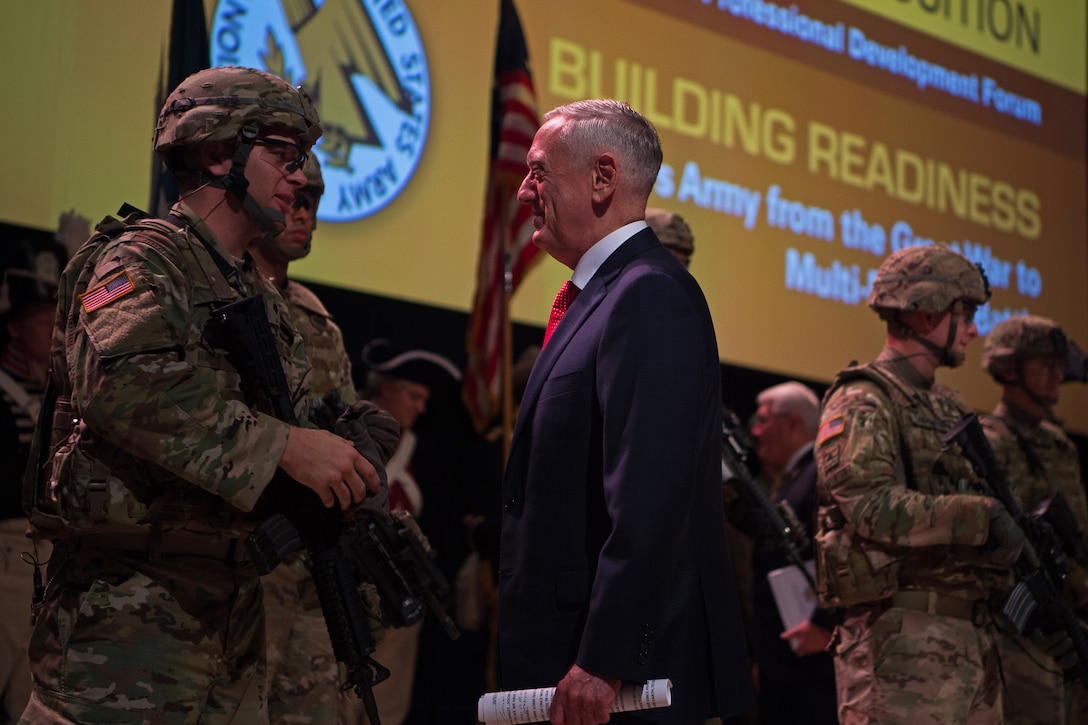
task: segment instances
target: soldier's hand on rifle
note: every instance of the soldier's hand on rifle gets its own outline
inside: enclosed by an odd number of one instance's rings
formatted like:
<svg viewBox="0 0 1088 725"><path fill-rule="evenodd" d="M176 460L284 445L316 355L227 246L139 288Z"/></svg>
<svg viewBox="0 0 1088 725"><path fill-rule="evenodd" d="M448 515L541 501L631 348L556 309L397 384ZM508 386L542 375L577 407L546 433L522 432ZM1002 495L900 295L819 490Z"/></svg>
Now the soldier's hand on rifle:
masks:
<svg viewBox="0 0 1088 725"><path fill-rule="evenodd" d="M1060 630L1047 634L1037 627L1031 634L1031 640L1042 650L1054 659L1056 665L1065 670L1074 666L1079 660L1073 639L1067 632Z"/></svg>
<svg viewBox="0 0 1088 725"><path fill-rule="evenodd" d="M291 427L286 447L278 465L296 481L315 491L327 508L339 504L340 508L345 510L363 501L368 491L377 492L380 488L380 479L375 467L357 451L351 441L327 431L296 427Z"/></svg>
<svg viewBox="0 0 1088 725"><path fill-rule="evenodd" d="M995 499L991 501L989 513L989 536L986 543L990 549L987 557L992 561L1003 566L1013 566L1024 554L1034 566L1038 566L1038 560L1023 530L1016 522L1001 503Z"/></svg>
<svg viewBox="0 0 1088 725"><path fill-rule="evenodd" d="M375 466L381 479L385 482L386 474L384 467L396 449L400 439L401 430L399 424L390 414L373 403L365 400L360 400L347 407L336 422L333 428L334 432L353 443L357 451Z"/></svg>

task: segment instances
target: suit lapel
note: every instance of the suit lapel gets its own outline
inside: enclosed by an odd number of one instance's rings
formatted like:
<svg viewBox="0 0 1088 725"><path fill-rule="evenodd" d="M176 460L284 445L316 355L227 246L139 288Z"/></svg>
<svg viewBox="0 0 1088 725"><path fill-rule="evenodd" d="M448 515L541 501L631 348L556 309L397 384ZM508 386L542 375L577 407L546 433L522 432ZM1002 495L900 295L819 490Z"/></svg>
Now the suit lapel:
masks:
<svg viewBox="0 0 1088 725"><path fill-rule="evenodd" d="M583 326L605 298L610 287L623 269L633 258L649 249L661 246L652 229L646 228L628 239L608 257L577 297L564 316L562 324L557 328L534 364L522 399L522 403L512 436L511 447L511 459L526 421L532 419L538 397L544 382L548 379L556 362L577 330Z"/></svg>

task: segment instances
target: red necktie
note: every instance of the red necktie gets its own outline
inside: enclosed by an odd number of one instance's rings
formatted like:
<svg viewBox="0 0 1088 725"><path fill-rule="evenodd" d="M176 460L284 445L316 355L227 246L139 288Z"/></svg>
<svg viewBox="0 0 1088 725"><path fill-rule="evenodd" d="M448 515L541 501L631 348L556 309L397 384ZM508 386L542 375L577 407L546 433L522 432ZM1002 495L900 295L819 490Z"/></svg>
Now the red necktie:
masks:
<svg viewBox="0 0 1088 725"><path fill-rule="evenodd" d="M554 299L546 329L542 348L546 345L552 334L562 318L581 290L568 279L562 286Z"/></svg>

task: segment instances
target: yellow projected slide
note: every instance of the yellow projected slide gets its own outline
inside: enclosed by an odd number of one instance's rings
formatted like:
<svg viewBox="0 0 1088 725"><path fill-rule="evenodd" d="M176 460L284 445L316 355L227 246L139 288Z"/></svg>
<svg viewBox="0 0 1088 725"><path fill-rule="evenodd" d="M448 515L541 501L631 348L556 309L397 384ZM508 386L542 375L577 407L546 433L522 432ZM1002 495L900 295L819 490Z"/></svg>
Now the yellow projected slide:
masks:
<svg viewBox="0 0 1088 725"><path fill-rule="evenodd" d="M724 362L826 382L850 360L869 360L882 345L882 326L864 304L872 277L885 255L906 245L945 241L984 265L995 295L978 317L983 333L1007 315L1028 312L1055 317L1081 346L1088 346L1088 232L1085 139L1085 14L1083 4L1012 0L1002 3L875 3L828 0L794 5L763 0L523 0L519 3L540 110L588 96L626 99L657 124L666 159L651 204L681 212L696 233L692 270L710 301ZM329 189L322 203L313 253L295 269L305 280L466 311L473 293L484 195L497 0L297 3L272 0L206 0L213 63L259 65L315 88L328 133L319 151ZM9 3L0 10L0 56L13 72L11 101L2 110L12 192L0 197L0 220L49 229L68 208L97 220L125 201L147 205L156 87L169 30L169 2L67 0L55 3ZM514 299L514 319L542 325L553 293L570 271L545 258L528 275ZM963 369L941 375L979 409L991 408L999 391L978 367L980 342ZM1073 430L1088 434L1088 388L1069 386L1058 411ZM990 8L983 16L942 13L944 7Z"/></svg>
<svg viewBox="0 0 1088 725"><path fill-rule="evenodd" d="M635 0L580 9L578 23L563 13L528 5L522 20L533 31L538 85L544 107L596 95L626 97L657 124L665 149L665 165L650 203L680 212L692 225L697 241L691 269L704 287L715 318L722 358L741 365L823 380L850 361L872 359L883 341L882 325L864 304L875 271L886 254L907 245L945 241L984 265L995 295L977 319L983 334L1007 315L1029 311L1058 318L1073 337L1088 340L1088 238L1081 199L1085 197L1084 97L840 3L807 4L805 15L792 6L761 2L671 3L664 0ZM978 367L980 342L963 370L942 374L979 408L990 408L999 390ZM1082 385L1065 389L1062 411L1075 426L1088 426ZM648 31L640 34L594 32L618 16Z"/></svg>

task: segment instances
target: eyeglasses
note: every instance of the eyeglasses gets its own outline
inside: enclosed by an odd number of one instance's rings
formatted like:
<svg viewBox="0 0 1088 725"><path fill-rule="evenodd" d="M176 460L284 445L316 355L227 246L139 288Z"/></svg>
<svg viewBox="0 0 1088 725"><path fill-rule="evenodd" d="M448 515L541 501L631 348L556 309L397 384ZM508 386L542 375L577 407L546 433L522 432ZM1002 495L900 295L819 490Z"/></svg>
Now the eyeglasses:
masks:
<svg viewBox="0 0 1088 725"><path fill-rule="evenodd" d="M1063 372L1064 368L1061 359L1054 357L1045 357L1041 358L1029 358L1023 361L1023 366L1025 371L1036 371L1047 374L1059 374Z"/></svg>
<svg viewBox="0 0 1088 725"><path fill-rule="evenodd" d="M761 415L756 415L752 420L752 428L765 425L772 420L787 416L789 413L775 413L767 416Z"/></svg>
<svg viewBox="0 0 1088 725"><path fill-rule="evenodd" d="M966 325L970 325L974 322L976 314L978 310L978 306L973 304L962 303L962 308L961 315L963 320Z"/></svg>
<svg viewBox="0 0 1088 725"><path fill-rule="evenodd" d="M288 174L293 173L304 165L309 156L298 143L285 140L259 136L254 139L254 144L268 147L273 155L280 161Z"/></svg>
<svg viewBox="0 0 1088 725"><path fill-rule="evenodd" d="M291 209L295 210L314 211L318 204L317 200L310 194L304 191L298 191Z"/></svg>

